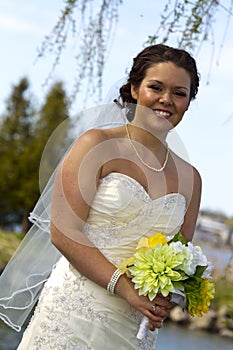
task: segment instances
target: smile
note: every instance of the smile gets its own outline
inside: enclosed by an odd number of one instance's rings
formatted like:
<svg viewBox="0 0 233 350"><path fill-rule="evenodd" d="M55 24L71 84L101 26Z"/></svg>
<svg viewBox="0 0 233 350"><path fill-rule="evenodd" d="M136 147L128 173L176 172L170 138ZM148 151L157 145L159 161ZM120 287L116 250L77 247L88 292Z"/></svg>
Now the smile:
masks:
<svg viewBox="0 0 233 350"><path fill-rule="evenodd" d="M169 112L156 109L153 109L153 111L158 117L162 118L166 118L166 119L170 117L170 116L173 114Z"/></svg>

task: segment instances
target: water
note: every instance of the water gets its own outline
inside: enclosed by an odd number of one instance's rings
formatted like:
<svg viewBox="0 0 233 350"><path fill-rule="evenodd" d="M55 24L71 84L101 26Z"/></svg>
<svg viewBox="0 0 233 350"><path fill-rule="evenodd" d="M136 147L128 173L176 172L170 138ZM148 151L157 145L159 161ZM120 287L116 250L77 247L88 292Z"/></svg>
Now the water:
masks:
<svg viewBox="0 0 233 350"><path fill-rule="evenodd" d="M227 350L233 350L233 339L229 338L221 337L219 335L205 332L190 330L173 324L169 324L164 326L159 332L156 346L156 350L208 350L206 349L214 350L218 350L222 349Z"/></svg>
<svg viewBox="0 0 233 350"><path fill-rule="evenodd" d="M230 248L224 250L219 248L220 249L213 247L208 247L203 245L202 247L203 251L207 256L209 260L213 263L217 271L222 272L223 272L229 263L233 252L232 251Z"/></svg>
<svg viewBox="0 0 233 350"><path fill-rule="evenodd" d="M215 350L223 349L226 350L233 350L233 339L220 337L219 335L212 334L204 332L187 330L187 329L171 324L164 326L159 332L156 346L156 350L188 350L208 350L206 349ZM18 344L20 340L22 335L10 329L1 323L0 324L0 350L16 350Z"/></svg>

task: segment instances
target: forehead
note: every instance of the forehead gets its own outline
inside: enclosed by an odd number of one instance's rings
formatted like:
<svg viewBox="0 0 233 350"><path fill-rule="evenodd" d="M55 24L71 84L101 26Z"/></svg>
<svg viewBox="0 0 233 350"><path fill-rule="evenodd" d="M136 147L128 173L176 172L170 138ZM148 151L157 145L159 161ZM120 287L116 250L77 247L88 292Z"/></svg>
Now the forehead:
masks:
<svg viewBox="0 0 233 350"><path fill-rule="evenodd" d="M191 81L190 74L183 68L179 67L173 63L171 62L160 62L162 63L157 63L152 65L151 67L147 69L146 74L144 80L148 81L153 80L155 80L167 85L176 86L190 88Z"/></svg>

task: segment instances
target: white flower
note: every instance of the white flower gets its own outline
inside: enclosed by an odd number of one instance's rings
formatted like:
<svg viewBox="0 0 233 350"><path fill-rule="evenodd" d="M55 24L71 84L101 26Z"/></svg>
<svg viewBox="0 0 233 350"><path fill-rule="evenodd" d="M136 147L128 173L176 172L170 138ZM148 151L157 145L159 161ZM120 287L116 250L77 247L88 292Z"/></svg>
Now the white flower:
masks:
<svg viewBox="0 0 233 350"><path fill-rule="evenodd" d="M184 246L186 251L188 252L188 258L184 260L182 265L181 268L187 275L191 276L195 274L196 268L198 266L207 266L208 264L207 258L206 257L199 246L195 246L190 242L186 245L188 246Z"/></svg>
<svg viewBox="0 0 233 350"><path fill-rule="evenodd" d="M177 241L169 244L171 247L172 245L175 254L182 254L182 262L178 267L177 265L177 270L182 271L186 274L189 275L190 268L189 267L189 263L192 259L192 257L189 249L187 249L187 246L186 246L179 241Z"/></svg>

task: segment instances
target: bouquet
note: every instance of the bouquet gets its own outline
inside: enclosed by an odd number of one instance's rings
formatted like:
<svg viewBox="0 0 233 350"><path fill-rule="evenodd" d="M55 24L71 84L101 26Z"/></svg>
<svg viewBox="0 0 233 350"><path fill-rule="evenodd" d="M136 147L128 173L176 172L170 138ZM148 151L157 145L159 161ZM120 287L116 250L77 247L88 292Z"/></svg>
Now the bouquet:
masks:
<svg viewBox="0 0 233 350"><path fill-rule="evenodd" d="M207 313L212 299L214 298L215 286L211 276L213 265L208 261L206 256L199 246L195 246L190 242L187 243L181 233L177 233L170 241L161 233L158 233L148 238L143 237L138 243L137 247L132 257L123 262L119 267L122 272L127 274L131 278L134 283L134 288L138 289L139 295L147 296L151 302L159 292L165 297L171 294L172 298L171 300L186 308L190 315L201 317L203 313ZM145 316L141 323L137 337L141 339L145 337L148 329L148 320ZM182 297L182 304L180 297Z"/></svg>

